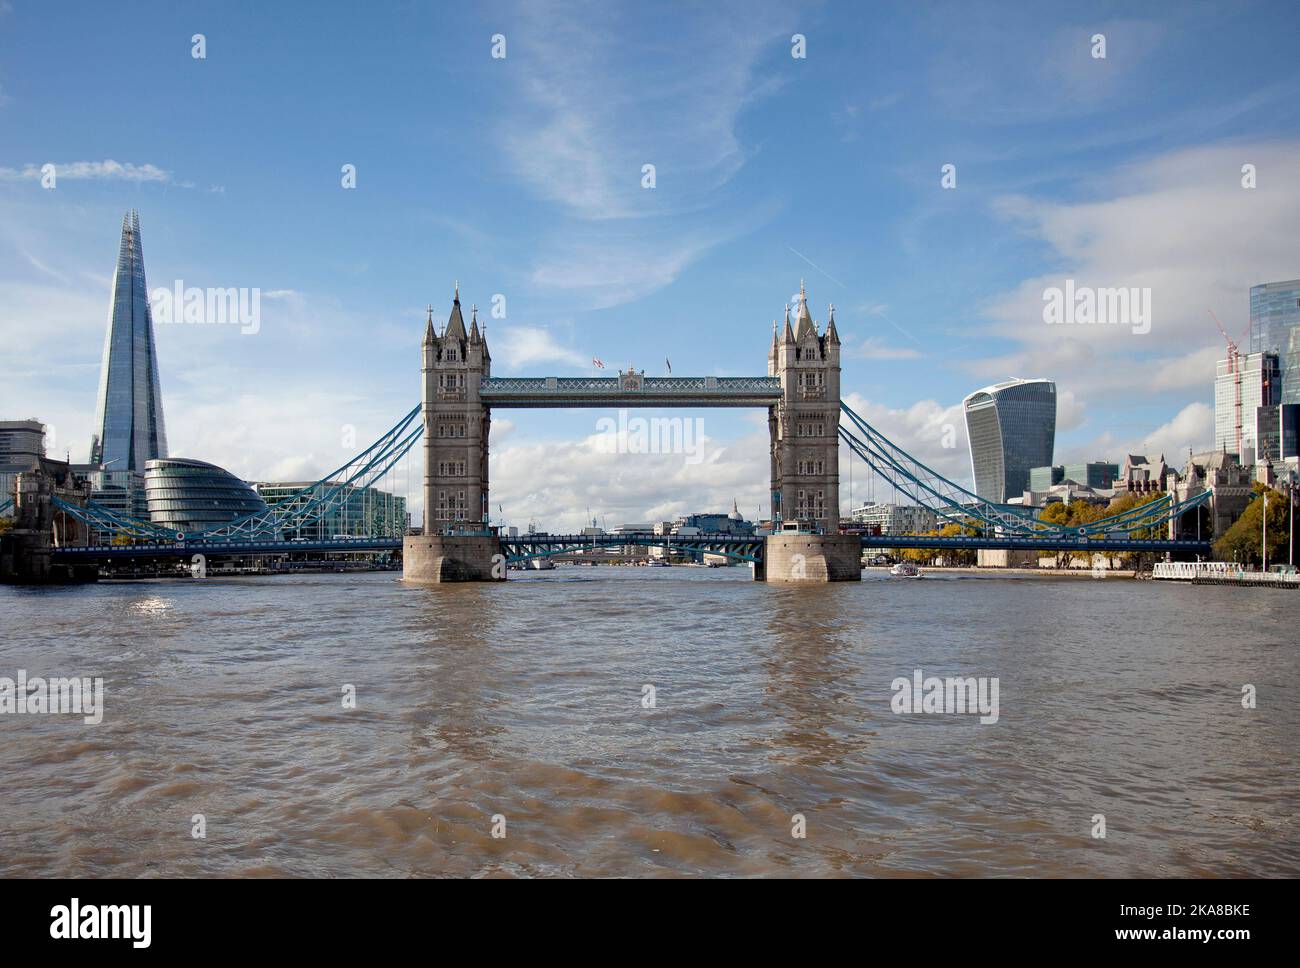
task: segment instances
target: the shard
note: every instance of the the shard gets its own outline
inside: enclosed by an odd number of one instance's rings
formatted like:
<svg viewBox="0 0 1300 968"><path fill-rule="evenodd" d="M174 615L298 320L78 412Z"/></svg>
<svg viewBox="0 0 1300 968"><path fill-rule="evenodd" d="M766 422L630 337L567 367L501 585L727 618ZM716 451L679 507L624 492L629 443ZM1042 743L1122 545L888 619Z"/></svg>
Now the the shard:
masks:
<svg viewBox="0 0 1300 968"><path fill-rule="evenodd" d="M151 310L142 254L138 213L133 210L124 217L101 369L96 418L97 435L92 438L90 463L112 473L130 472L143 475L148 460L168 457Z"/></svg>

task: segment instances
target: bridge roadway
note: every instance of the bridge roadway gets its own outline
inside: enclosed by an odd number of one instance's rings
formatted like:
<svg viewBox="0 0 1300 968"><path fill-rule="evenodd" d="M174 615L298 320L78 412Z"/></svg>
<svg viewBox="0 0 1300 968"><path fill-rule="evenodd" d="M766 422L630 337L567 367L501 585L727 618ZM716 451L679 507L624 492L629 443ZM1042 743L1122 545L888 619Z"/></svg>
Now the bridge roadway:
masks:
<svg viewBox="0 0 1300 968"><path fill-rule="evenodd" d="M404 539L397 537L272 541L209 541L123 545L65 546L52 549L53 561L67 563L124 558L190 558L198 553L209 557L284 554L304 552L344 552L367 553L400 551ZM1210 541L1141 539L1031 538L998 535L984 536L860 536L861 547L875 549L918 549L1009 550L1178 553L1205 556L1211 553ZM586 549L630 546L663 547L686 551L714 553L751 561L762 557L763 538L725 535L667 536L641 533L614 535L525 535L501 538L502 549L510 562Z"/></svg>

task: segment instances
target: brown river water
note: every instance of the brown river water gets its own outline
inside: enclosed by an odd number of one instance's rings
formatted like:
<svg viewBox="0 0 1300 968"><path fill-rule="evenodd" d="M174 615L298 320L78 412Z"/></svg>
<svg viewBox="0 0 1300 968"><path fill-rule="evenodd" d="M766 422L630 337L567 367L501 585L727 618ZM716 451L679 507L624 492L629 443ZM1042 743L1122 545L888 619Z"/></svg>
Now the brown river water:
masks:
<svg viewBox="0 0 1300 968"><path fill-rule="evenodd" d="M49 589L0 588L0 676L102 676L104 720L91 726L75 715L0 714L5 789L0 798L0 875L11 876L772 876L1295 876L1300 873L1300 650L1300 593L1176 585L1153 582L934 574L913 582L869 571L861 584L791 587L752 583L745 569L556 568L493 585L403 586L392 573L132 582ZM926 675L998 678L998 721L983 725L978 714L895 714L891 682L920 668ZM1244 684L1256 687L1257 708L1242 708ZM343 709L344 686L355 686L356 709ZM1093 837L1097 814L1105 815L1106 837ZM191 835L201 813L206 837Z"/></svg>

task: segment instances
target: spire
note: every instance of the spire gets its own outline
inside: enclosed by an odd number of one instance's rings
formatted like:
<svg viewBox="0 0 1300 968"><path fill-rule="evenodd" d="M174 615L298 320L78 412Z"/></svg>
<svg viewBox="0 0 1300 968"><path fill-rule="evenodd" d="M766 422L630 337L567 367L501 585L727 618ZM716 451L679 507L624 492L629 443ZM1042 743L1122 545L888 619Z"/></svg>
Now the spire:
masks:
<svg viewBox="0 0 1300 968"><path fill-rule="evenodd" d="M828 322L825 335L827 342L837 344L840 342L834 320L834 308L833 304L829 304L828 309Z"/></svg>
<svg viewBox="0 0 1300 968"><path fill-rule="evenodd" d="M804 280L801 279L801 283L797 319L795 329L795 338L802 341L809 332L816 336L816 329L811 317L808 307Z"/></svg>
<svg viewBox="0 0 1300 968"><path fill-rule="evenodd" d="M430 303L427 308L427 321L424 339L424 343L428 344L432 344L436 337L435 327L433 322L432 307Z"/></svg>
<svg viewBox="0 0 1300 968"><path fill-rule="evenodd" d="M477 309L476 304L472 306L472 314L469 338L473 342L477 342L481 339L477 319Z"/></svg>
<svg viewBox="0 0 1300 968"><path fill-rule="evenodd" d="M785 310L785 315L782 339L786 343L792 343L795 341L791 323L790 308L787 303Z"/></svg>
<svg viewBox="0 0 1300 968"><path fill-rule="evenodd" d="M778 346L778 325L776 320L774 319L772 323L772 342L769 356L774 358L777 352Z"/></svg>
<svg viewBox="0 0 1300 968"><path fill-rule="evenodd" d="M458 282L456 282L455 292L452 310L444 330L444 338L464 340L468 337L463 320L459 298Z"/></svg>

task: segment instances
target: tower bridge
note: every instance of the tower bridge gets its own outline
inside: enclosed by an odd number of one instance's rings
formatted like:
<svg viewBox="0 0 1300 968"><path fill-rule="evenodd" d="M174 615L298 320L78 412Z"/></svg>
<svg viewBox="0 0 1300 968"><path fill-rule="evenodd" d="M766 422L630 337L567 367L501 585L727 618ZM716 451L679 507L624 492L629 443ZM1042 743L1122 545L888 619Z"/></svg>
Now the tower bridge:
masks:
<svg viewBox="0 0 1300 968"><path fill-rule="evenodd" d="M1035 519L1035 509L993 503L943 477L879 432L840 400L840 341L831 307L823 329L813 320L802 284L796 308L786 308L783 326L774 322L765 376L650 376L631 368L612 377L493 377L488 342L473 310L466 326L457 289L446 324L435 326L430 308L421 347L421 401L393 427L343 466L273 506L201 532L181 533L91 502L69 500L35 489L17 494L16 511L40 522L56 516L82 524L77 532L111 532L129 540L127 545L77 545L58 538L58 524L44 542L52 562L83 566L117 558L186 558L191 556L275 554L306 550L368 552L403 550L404 579L417 583L505 579L505 563L568 552L581 547L654 546L686 547L682 538L649 534L504 537L489 527L489 440L492 411L500 408L647 407L762 407L768 411L771 508L775 534L747 538L703 534L689 539L691 548L753 563L755 579L770 581L859 580L862 547L1176 553L1185 556L1209 554L1209 541L1179 539L1177 523L1213 497L1210 489L1177 504L1170 495L1077 528L1062 528ZM352 488L372 486L423 439L424 533L400 537L389 535L301 543L284 539L337 507ZM841 444L904 495L968 532L953 536L867 536L839 533L839 459Z"/></svg>
<svg viewBox="0 0 1300 968"><path fill-rule="evenodd" d="M611 378L491 377L491 353L473 308L468 326L464 320L457 286L447 323L437 329L430 307L422 347L422 410L424 429L424 535L408 537L404 547L404 577L410 581L490 580L498 548L494 537L478 534L489 525L489 436L493 408L650 407L762 407L768 410L772 521L784 526L765 543L764 560L789 553L800 556L795 572L819 574L825 581L860 578L858 538L838 534L840 343L832 306L822 331L812 317L803 283L793 317L787 305L783 328L774 320L765 376L652 377L631 368Z"/></svg>

